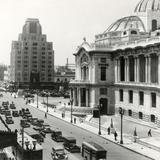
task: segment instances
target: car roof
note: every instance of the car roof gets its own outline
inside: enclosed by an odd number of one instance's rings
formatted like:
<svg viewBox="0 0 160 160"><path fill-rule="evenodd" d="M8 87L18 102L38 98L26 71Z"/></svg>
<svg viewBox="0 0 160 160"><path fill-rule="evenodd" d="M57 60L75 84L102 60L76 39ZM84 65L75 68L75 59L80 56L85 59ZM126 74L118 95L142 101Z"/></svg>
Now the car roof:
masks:
<svg viewBox="0 0 160 160"><path fill-rule="evenodd" d="M61 145L55 145L55 146L51 148L55 150L63 149L64 151L64 147Z"/></svg>

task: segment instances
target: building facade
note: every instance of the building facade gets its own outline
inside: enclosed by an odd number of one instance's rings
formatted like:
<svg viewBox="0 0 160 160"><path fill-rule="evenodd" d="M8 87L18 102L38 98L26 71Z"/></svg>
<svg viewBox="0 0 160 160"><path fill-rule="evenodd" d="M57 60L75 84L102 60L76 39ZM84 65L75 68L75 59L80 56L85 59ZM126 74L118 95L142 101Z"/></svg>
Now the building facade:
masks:
<svg viewBox="0 0 160 160"><path fill-rule="evenodd" d="M11 81L19 84L20 85L25 86L38 85L36 86L51 85L54 81L54 54L52 42L47 42L47 36L44 34L42 34L42 29L38 19L29 19L31 18L27 19L24 26L23 25L23 30L21 34L19 34L18 41L12 41L11 56L10 64L11 66Z"/></svg>
<svg viewBox="0 0 160 160"><path fill-rule="evenodd" d="M76 79L70 83L73 90L72 96L75 104L77 104L77 96L81 102L81 98L86 94L89 98L89 105L85 106L94 107L100 104L104 110L107 110L109 105L111 113L118 113L119 107L125 109L125 115L134 118L140 119L144 121L156 123L156 124L160 125L160 6L160 0L142 0L137 5L132 16L125 17L118 20L114 23L104 32L95 36L95 42L92 44L85 42L79 47L75 53L76 61ZM102 94L98 91L103 90L100 88L107 88L108 92L105 92L104 97L108 100L105 104L101 102ZM99 78L106 74L106 82L96 81ZM91 91L84 93L84 91L80 91L84 86ZM92 87L96 84L95 91ZM86 56L85 61L82 59ZM83 94L80 97L79 94Z"/></svg>

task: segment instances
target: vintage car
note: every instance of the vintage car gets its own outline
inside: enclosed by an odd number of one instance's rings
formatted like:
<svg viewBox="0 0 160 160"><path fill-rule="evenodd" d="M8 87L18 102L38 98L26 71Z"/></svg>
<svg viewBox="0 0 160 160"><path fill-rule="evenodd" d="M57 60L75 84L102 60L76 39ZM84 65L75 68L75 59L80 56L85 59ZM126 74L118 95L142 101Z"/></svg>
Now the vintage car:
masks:
<svg viewBox="0 0 160 160"><path fill-rule="evenodd" d="M64 140L64 138L62 136L62 132L58 130L53 130L51 136L52 139L57 142L63 142Z"/></svg>
<svg viewBox="0 0 160 160"><path fill-rule="evenodd" d="M11 108L9 109L16 109L15 104L12 102L9 107Z"/></svg>
<svg viewBox="0 0 160 160"><path fill-rule="evenodd" d="M77 146L76 143L76 139L73 137L63 137L64 139L64 143L63 144L65 149L72 153L80 153L81 148L79 147L81 146Z"/></svg>
<svg viewBox="0 0 160 160"><path fill-rule="evenodd" d="M14 124L14 122L11 116L6 116L6 120L5 120L7 124Z"/></svg>
<svg viewBox="0 0 160 160"><path fill-rule="evenodd" d="M20 124L23 128L27 128L31 126L30 125L27 121L28 120L24 120L24 119L20 121Z"/></svg>
<svg viewBox="0 0 160 160"><path fill-rule="evenodd" d="M45 128L41 131L47 134L48 133L52 133L54 131L49 127L47 127Z"/></svg>
<svg viewBox="0 0 160 160"><path fill-rule="evenodd" d="M57 146L52 147L52 153L51 151L52 160L68 160L68 155L66 154L64 149L63 146L59 145L55 145Z"/></svg>
<svg viewBox="0 0 160 160"><path fill-rule="evenodd" d="M0 108L0 113L1 115L5 115L5 109L3 107L1 110Z"/></svg>
<svg viewBox="0 0 160 160"><path fill-rule="evenodd" d="M12 112L12 116L15 117L19 117L19 114L17 110L13 110Z"/></svg>
<svg viewBox="0 0 160 160"><path fill-rule="evenodd" d="M44 137L40 134L36 133L38 134L34 134L30 136L35 139L36 139L38 143L40 143L44 142Z"/></svg>
<svg viewBox="0 0 160 160"><path fill-rule="evenodd" d="M9 110L5 110L5 116L11 116L11 111Z"/></svg>

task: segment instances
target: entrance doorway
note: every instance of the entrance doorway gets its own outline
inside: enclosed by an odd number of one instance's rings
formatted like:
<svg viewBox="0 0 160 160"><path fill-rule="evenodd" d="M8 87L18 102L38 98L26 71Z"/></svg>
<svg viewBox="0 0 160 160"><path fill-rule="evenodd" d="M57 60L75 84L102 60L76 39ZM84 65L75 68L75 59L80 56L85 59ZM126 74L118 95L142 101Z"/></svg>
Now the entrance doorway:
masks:
<svg viewBox="0 0 160 160"><path fill-rule="evenodd" d="M108 99L106 98L102 98L99 100L99 104L101 104L101 106L100 111L101 115L107 115L108 113Z"/></svg>

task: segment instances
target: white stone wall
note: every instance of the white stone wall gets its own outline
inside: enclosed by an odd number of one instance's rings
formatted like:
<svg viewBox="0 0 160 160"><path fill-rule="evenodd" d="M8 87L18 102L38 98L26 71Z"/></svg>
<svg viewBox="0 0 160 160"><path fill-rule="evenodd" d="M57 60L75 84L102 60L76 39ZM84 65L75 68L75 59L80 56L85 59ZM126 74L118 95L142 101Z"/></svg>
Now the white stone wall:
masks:
<svg viewBox="0 0 160 160"><path fill-rule="evenodd" d="M122 89L123 89L123 102L120 102L119 91L119 90L120 89L115 89L115 107L117 108L121 107L127 110L131 109L133 111L139 113L137 112L142 112L143 114L151 116L150 115L152 114L159 118L160 120L160 94L157 92L153 92L156 93L156 108L152 107L151 104L151 93L152 91L135 90L131 89L127 89L119 88ZM143 91L144 93L144 105L139 105L139 91ZM129 103L128 90L133 90L133 103Z"/></svg>

